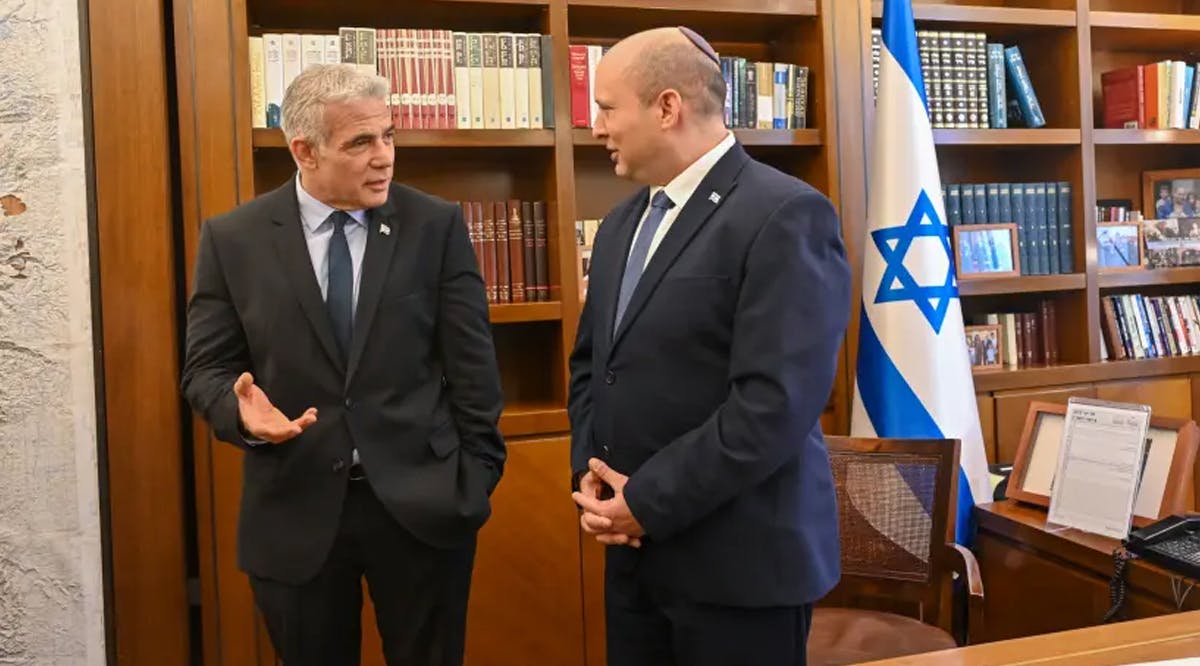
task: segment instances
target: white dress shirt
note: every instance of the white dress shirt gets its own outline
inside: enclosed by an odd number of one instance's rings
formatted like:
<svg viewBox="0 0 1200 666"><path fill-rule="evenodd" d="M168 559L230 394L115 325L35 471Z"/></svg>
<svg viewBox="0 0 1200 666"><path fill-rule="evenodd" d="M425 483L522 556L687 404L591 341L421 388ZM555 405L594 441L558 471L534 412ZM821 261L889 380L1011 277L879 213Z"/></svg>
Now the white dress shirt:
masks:
<svg viewBox="0 0 1200 666"><path fill-rule="evenodd" d="M651 187L648 200L652 201L659 190L664 190L674 205L671 209L667 210L651 242L643 269L647 265L662 240L685 205L707 174L735 143L735 136L730 131L723 140L695 161L664 186ZM640 218L634 237L635 239L651 208L648 203ZM632 253L633 242L628 252Z"/></svg>

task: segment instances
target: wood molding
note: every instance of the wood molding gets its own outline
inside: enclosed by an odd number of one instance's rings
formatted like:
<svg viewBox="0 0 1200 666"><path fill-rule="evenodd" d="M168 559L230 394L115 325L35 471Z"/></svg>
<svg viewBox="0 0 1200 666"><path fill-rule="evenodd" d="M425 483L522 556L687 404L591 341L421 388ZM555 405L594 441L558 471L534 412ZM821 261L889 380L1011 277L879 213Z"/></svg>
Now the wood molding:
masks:
<svg viewBox="0 0 1200 666"><path fill-rule="evenodd" d="M101 323L99 332L103 377L107 480L112 611L110 652L122 666L187 663L190 657L189 614L186 584L183 457L176 322L175 249L166 39L162 4L151 0L87 0L86 6L92 130L94 192Z"/></svg>

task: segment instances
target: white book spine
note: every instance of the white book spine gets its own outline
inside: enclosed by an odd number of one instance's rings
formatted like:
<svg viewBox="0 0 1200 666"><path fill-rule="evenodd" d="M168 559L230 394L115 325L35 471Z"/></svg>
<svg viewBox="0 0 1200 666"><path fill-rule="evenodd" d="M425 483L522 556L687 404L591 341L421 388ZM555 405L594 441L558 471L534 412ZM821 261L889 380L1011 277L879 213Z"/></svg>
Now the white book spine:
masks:
<svg viewBox="0 0 1200 666"><path fill-rule="evenodd" d="M340 43L340 39L338 35L324 35L324 51L323 62L327 64L336 64L340 62L340 56L341 52Z"/></svg>
<svg viewBox="0 0 1200 666"><path fill-rule="evenodd" d="M472 108L471 103L467 45L467 34L463 32L452 32L452 40L454 71L454 95L456 107L457 128L466 129L471 127Z"/></svg>
<svg viewBox="0 0 1200 666"><path fill-rule="evenodd" d="M248 51L250 75L251 123L253 128L267 128L265 78L264 39L260 37L249 37L249 46Z"/></svg>
<svg viewBox="0 0 1200 666"><path fill-rule="evenodd" d="M601 46L597 45L590 45L587 47L588 53L588 98L590 107L588 127L595 127L595 120L598 115L599 108L595 100L595 71L603 54L603 50Z"/></svg>
<svg viewBox="0 0 1200 666"><path fill-rule="evenodd" d="M470 128L475 129L483 129L485 125L485 104L483 90L483 66L482 45L483 35L479 33L467 33L468 81L471 115Z"/></svg>
<svg viewBox="0 0 1200 666"><path fill-rule="evenodd" d="M324 64L325 39L323 35L313 34L303 34L301 37L302 46L301 57L301 71L305 70L314 65Z"/></svg>
<svg viewBox="0 0 1200 666"><path fill-rule="evenodd" d="M484 33L483 38L483 71L482 86L484 105L484 128L489 129L501 129L501 104L500 81L499 52L499 36L494 33Z"/></svg>
<svg viewBox="0 0 1200 666"><path fill-rule="evenodd" d="M530 128L530 112L529 79L530 75L528 41L524 34L515 34L514 39L514 88L515 112L515 127L526 129Z"/></svg>
<svg viewBox="0 0 1200 666"><path fill-rule="evenodd" d="M515 58L514 37L513 33L499 33L499 90L501 110L500 117L502 129L513 129L517 127L516 118Z"/></svg>
<svg viewBox="0 0 1200 666"><path fill-rule="evenodd" d="M265 94L267 127L280 127L281 110L285 87L285 78L283 64L283 35L276 33L268 33L263 35L264 49L264 62Z"/></svg>
<svg viewBox="0 0 1200 666"><path fill-rule="evenodd" d="M287 88L295 78L301 72L301 56L302 42L301 35L296 33L283 33L283 65L284 87L285 93Z"/></svg>
<svg viewBox="0 0 1200 666"><path fill-rule="evenodd" d="M537 34L528 34L526 38L530 64L529 73L529 93L530 127L534 129L540 129L544 127L544 121L542 113L543 103L541 49L541 36Z"/></svg>

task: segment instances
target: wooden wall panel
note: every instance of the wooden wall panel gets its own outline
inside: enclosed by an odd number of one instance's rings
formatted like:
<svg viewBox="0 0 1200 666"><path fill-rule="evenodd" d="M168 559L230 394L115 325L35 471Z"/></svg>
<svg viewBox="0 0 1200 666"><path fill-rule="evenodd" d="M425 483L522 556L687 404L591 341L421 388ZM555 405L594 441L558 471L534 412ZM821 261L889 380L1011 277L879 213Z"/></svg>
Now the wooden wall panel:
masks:
<svg viewBox="0 0 1200 666"><path fill-rule="evenodd" d="M995 397L996 463L1012 463L1025 421L1030 401L1039 401L1065 404L1070 397L1096 397L1095 388L1091 385L1077 385L1027 391L1018 391L996 392Z"/></svg>
<svg viewBox="0 0 1200 666"><path fill-rule="evenodd" d="M1104 400L1150 405L1154 416L1191 419L1193 415L1192 406L1192 383L1190 377L1182 376L1096 384L1097 397Z"/></svg>
<svg viewBox="0 0 1200 666"><path fill-rule="evenodd" d="M85 3L88 25L92 135L103 364L108 498L113 637L116 645L109 648L121 666L185 664L189 658L181 430L178 376L174 273L170 131L168 118L167 59L163 4L154 0L91 0Z"/></svg>

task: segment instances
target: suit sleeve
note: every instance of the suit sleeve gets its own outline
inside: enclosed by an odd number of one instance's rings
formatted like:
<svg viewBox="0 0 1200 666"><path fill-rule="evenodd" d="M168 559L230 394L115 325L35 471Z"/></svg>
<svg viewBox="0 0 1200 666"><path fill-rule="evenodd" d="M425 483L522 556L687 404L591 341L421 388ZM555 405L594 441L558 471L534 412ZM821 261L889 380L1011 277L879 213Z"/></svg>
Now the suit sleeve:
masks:
<svg viewBox="0 0 1200 666"><path fill-rule="evenodd" d="M244 448L248 448L254 444L246 439L241 429L236 396L233 392L234 382L241 373L250 370L248 348L243 329L229 293L210 222L202 226L195 268L193 293L187 305L184 367L182 373L182 390L191 407L202 415L209 424L217 438Z"/></svg>
<svg viewBox="0 0 1200 666"><path fill-rule="evenodd" d="M491 467L498 483L506 457L506 450L498 426L503 400L484 284L477 265L460 209L455 206L445 244L440 281L437 333L445 374L447 391L463 450Z"/></svg>
<svg viewBox="0 0 1200 666"><path fill-rule="evenodd" d="M575 344L569 359L570 379L569 387L568 408L571 430L571 468L573 476L587 470L587 460L594 456L591 438L591 425L592 401L591 397L593 326L594 316L593 298L587 298L584 303L578 325Z"/></svg>
<svg viewBox="0 0 1200 666"><path fill-rule="evenodd" d="M623 491L631 511L651 538L666 538L680 532L747 489L761 483L794 455L816 424L832 390L839 348L849 319L851 278L836 214L828 200L812 191L796 195L771 215L750 247L743 281L736 307L730 363L730 395L710 419L660 450L632 475Z"/></svg>

